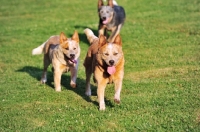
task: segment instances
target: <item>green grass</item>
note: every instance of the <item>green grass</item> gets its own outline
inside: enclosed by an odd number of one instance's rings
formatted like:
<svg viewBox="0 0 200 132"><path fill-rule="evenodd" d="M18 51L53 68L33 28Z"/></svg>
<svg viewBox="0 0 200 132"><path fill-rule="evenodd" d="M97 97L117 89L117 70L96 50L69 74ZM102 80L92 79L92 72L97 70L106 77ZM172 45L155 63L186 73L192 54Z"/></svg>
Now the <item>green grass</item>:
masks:
<svg viewBox="0 0 200 132"><path fill-rule="evenodd" d="M0 9L0 131L4 132L9 131L98 131L170 131L184 131L195 132L200 131L200 7L200 2L197 0L142 0L138 1L126 0L117 2L125 8L127 16L125 24L121 31L121 35L123 40L123 49L125 56L125 73L120 105L115 104L113 100L114 93L114 89L113 85L108 85L106 91L106 111L102 112L98 111L98 106L96 94L96 87L93 83L92 90L93 95L90 99L84 95L85 83L85 77L84 68L82 64L88 48L88 43L83 31L87 27L91 28L96 34L98 25L97 5L97 1L91 0L84 1L80 0L70 1L62 1L58 0L48 1L44 0L14 1L1 0ZM32 49L43 43L52 35L59 34L62 30L69 38L73 34L74 30L78 30L80 37L81 55L78 76L78 88L72 89L69 84L69 74L62 75L62 92L56 93L53 88L53 75L49 67L47 84L43 85L39 83L43 65L42 62L42 55L36 56L31 55Z"/></svg>

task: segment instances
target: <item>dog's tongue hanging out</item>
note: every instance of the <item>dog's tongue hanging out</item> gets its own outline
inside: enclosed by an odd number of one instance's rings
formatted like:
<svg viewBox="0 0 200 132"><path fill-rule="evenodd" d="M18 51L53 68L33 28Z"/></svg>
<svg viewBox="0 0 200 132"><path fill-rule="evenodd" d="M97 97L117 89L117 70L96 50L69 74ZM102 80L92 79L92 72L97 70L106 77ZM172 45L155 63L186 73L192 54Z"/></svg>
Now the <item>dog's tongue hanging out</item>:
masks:
<svg viewBox="0 0 200 132"><path fill-rule="evenodd" d="M104 20L103 19L103 24L107 24L108 23L108 19Z"/></svg>
<svg viewBox="0 0 200 132"><path fill-rule="evenodd" d="M107 68L107 72L111 75L115 73L116 71L115 66L110 66Z"/></svg>
<svg viewBox="0 0 200 132"><path fill-rule="evenodd" d="M77 64L77 61L75 60L69 60L72 62L76 64Z"/></svg>

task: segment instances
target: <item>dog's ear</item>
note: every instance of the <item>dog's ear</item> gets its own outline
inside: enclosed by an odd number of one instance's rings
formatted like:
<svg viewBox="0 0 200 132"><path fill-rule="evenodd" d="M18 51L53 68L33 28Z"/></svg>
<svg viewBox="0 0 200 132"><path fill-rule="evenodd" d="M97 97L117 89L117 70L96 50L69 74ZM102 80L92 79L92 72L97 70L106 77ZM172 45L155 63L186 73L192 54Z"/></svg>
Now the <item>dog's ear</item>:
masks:
<svg viewBox="0 0 200 132"><path fill-rule="evenodd" d="M113 7L113 0L108 0L108 6Z"/></svg>
<svg viewBox="0 0 200 132"><path fill-rule="evenodd" d="M98 0L98 8L99 8L104 5L102 0Z"/></svg>
<svg viewBox="0 0 200 132"><path fill-rule="evenodd" d="M120 35L118 34L115 39L113 43L117 44L121 46L122 46L122 41Z"/></svg>
<svg viewBox="0 0 200 132"><path fill-rule="evenodd" d="M66 35L62 32L60 34L60 43L61 45L64 41L68 40L67 39Z"/></svg>
<svg viewBox="0 0 200 132"><path fill-rule="evenodd" d="M101 47L107 43L106 40L105 36L104 35L100 35L99 38L99 47Z"/></svg>
<svg viewBox="0 0 200 132"><path fill-rule="evenodd" d="M77 41L75 42L79 43L79 36L77 31L75 31L72 37L72 40Z"/></svg>

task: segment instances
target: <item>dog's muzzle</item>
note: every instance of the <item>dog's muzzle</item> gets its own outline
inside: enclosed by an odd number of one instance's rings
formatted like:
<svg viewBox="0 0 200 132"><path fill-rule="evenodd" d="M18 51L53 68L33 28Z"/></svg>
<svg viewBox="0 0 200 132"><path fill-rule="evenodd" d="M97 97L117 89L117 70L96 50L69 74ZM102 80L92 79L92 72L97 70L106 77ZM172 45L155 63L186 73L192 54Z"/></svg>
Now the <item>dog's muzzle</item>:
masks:
<svg viewBox="0 0 200 132"><path fill-rule="evenodd" d="M66 55L64 53L65 58L71 63L73 63L77 64L77 60L75 60L75 54L70 54L70 58Z"/></svg>

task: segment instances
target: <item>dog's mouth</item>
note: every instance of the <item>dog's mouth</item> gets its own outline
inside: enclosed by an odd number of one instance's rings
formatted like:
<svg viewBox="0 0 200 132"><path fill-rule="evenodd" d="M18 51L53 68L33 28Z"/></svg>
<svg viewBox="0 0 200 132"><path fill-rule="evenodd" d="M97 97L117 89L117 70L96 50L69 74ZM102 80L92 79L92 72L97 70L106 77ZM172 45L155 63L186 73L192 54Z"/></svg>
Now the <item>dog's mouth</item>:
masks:
<svg viewBox="0 0 200 132"><path fill-rule="evenodd" d="M77 60L73 59L69 59L69 62L77 64Z"/></svg>
<svg viewBox="0 0 200 132"><path fill-rule="evenodd" d="M103 21L103 22L101 23L106 24L108 23L108 19L104 20Z"/></svg>
<svg viewBox="0 0 200 132"><path fill-rule="evenodd" d="M114 60L110 60L109 62L109 66L107 68L107 72L111 75L115 73L116 71L116 69L114 65L115 61Z"/></svg>
<svg viewBox="0 0 200 132"><path fill-rule="evenodd" d="M102 19L102 23L105 24L107 24L109 22L109 18L103 17Z"/></svg>
<svg viewBox="0 0 200 132"><path fill-rule="evenodd" d="M75 58L75 54L70 54L70 57L68 57L68 56L64 54L65 58L67 59L68 63L73 64L77 64L77 60Z"/></svg>
<svg viewBox="0 0 200 132"><path fill-rule="evenodd" d="M107 68L107 72L111 75L115 73L116 71L116 70L115 66L108 66Z"/></svg>

